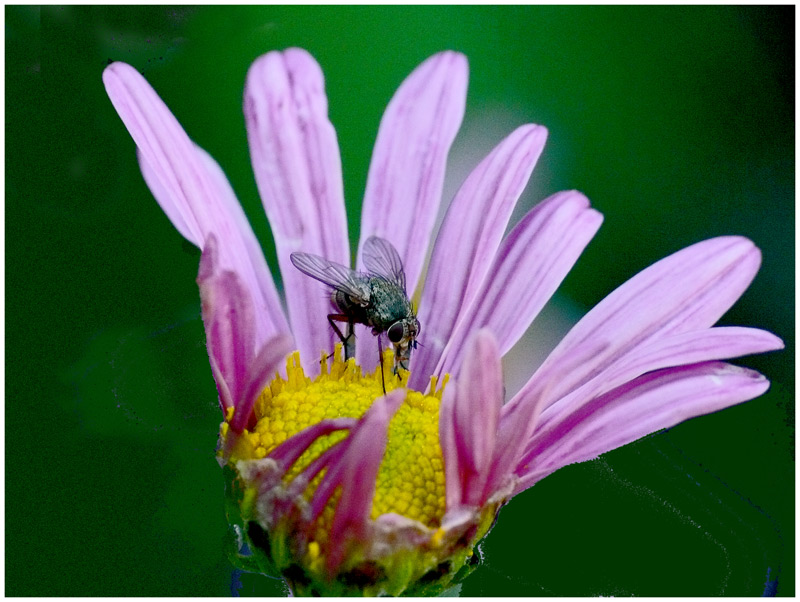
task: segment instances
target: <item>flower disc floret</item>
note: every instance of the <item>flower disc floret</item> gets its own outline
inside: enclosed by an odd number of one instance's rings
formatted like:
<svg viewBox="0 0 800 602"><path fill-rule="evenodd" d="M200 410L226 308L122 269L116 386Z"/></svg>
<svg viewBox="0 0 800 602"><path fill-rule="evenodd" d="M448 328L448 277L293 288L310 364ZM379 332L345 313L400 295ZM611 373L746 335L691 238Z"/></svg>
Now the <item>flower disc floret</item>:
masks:
<svg viewBox="0 0 800 602"><path fill-rule="evenodd" d="M394 363L392 350L386 350L383 359L383 379L380 365L374 372L364 375L353 359L343 361L341 345L337 345L330 364L323 354L321 373L313 379L305 376L298 351L287 358L285 379L278 375L262 392L254 406L255 425L243 431L233 446L229 461L261 459L290 437L323 420L346 417L360 419L376 399L382 396L384 383L387 393L406 386L410 374L403 370L396 376L390 368ZM432 393L425 395L417 391L407 390L405 399L389 424L386 449L377 477L376 490L371 513L373 519L383 514L394 512L433 528L437 528L445 511L445 486L444 465L439 439L439 410L444 384L437 389L435 378L431 387ZM285 478L287 482L302 472L316 457L347 436L344 429L318 438L288 471ZM228 437L232 411L222 425L221 432L223 440ZM313 482L307 493L313 493Z"/></svg>
<svg viewBox="0 0 800 602"><path fill-rule="evenodd" d="M335 350L331 364L323 353L319 376L307 378L296 351L287 358L285 376L276 375L257 398L249 426L238 433L230 427L236 412L230 410L221 426L220 460L226 467L229 485L228 517L234 527L239 549L245 541L256 559L256 570L284 575L295 593L349 594L355 591L400 594L422 578L423 588L416 593L436 593L475 568L474 545L488 530L500 505L499 499L454 521L447 516L445 464L440 443L439 412L448 377L440 384L432 377L428 395L406 388L410 373L402 370L393 375L393 351L385 351L381 366L365 376L352 358L343 362L340 344ZM396 405L385 428L386 444L374 477L375 486L369 513L369 527L349 546L346 558L332 571L329 561L332 547L337 547L336 522L343 493L338 487L317 513L313 513L316 497L324 487L325 469L316 471L312 468L354 435L356 425L368 420L367 414L392 397ZM316 428L321 431L288 466L282 463L286 450ZM351 418L353 427L322 432L321 425ZM242 566L240 554L232 557Z"/></svg>

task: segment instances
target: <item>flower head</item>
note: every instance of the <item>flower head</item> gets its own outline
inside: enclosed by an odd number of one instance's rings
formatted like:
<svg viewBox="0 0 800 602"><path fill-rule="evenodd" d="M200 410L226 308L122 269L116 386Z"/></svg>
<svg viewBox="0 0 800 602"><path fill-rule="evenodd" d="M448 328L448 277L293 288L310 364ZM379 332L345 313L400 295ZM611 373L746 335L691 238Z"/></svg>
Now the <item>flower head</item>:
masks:
<svg viewBox="0 0 800 602"><path fill-rule="evenodd" d="M285 313L260 247L228 182L217 163L193 143L140 73L124 63L112 63L103 74L108 95L137 144L140 166L151 191L179 232L203 251L198 276L209 356L223 414L218 455L226 476L229 519L236 546L235 560L253 570L281 574L297 593L438 593L474 567L473 549L509 499L564 465L586 460L678 422L753 398L767 390L768 382L762 375L722 360L782 348L782 342L770 333L752 328L712 327L750 284L761 262L758 249L746 238L722 237L697 243L654 264L618 288L577 323L517 394L505 401L501 359L527 329L600 226L602 217L578 191L560 192L541 202L503 237L513 209L544 146L546 129L527 124L510 133L470 174L451 203L433 244L428 273L413 298L419 298L420 347L410 357L410 370L394 372L391 348L380 358L373 333L358 325L356 357L345 360L325 317L338 309L319 284L292 266L291 253L313 254L345 267L350 265L338 144L327 111L321 69L306 51L292 49L260 56L248 73L244 104L249 145L258 188L273 231L287 308ZM381 122L366 188L356 269L364 269L364 243L373 235L389 241L398 250L411 293L420 280L440 201L447 155L464 113L467 67L463 55L445 51L426 60L400 85Z"/></svg>

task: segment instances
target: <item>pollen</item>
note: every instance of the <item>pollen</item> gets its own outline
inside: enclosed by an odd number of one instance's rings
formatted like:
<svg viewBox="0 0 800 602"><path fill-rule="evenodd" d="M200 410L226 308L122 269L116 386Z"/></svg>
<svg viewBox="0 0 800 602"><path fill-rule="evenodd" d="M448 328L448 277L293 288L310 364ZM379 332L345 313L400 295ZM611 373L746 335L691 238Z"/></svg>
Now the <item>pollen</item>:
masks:
<svg viewBox="0 0 800 602"><path fill-rule="evenodd" d="M382 363L374 372L364 375L353 359L342 361L342 346L337 344L331 361L323 353L320 375L313 379L306 377L297 351L288 358L285 378L278 376L263 390L254 407L257 422L251 431L244 431L233 450L233 459L260 459L269 454L276 446L304 429L325 419L344 417L359 418L366 412L374 401L383 395L383 384L387 392L407 385L409 373L401 369L397 375L393 374L394 357L391 349L385 351ZM432 379L429 395L408 389L406 399L389 424L385 454L379 469L371 514L373 518L392 511L434 528L438 527L445 510L445 482L438 427L440 401L446 382L446 377L437 390L437 380ZM326 449L347 436L347 431L338 431L317 440L298 460L287 475L287 479L293 478ZM321 543L325 541L338 496L334 496L320 519L315 538ZM222 425L222 436L226 438L232 413ZM309 547L310 559L316 558L318 551ZM310 484L313 491L320 477Z"/></svg>

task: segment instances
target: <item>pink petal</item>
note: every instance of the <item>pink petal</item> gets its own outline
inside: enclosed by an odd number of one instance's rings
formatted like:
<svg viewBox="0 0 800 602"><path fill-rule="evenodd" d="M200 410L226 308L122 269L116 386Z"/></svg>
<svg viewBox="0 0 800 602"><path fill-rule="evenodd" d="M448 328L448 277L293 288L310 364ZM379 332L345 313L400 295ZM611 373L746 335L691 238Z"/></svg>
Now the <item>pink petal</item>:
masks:
<svg viewBox="0 0 800 602"><path fill-rule="evenodd" d="M496 342L491 332L483 328L471 339L457 385L458 394L454 409L455 435L462 485L462 503L469 505L481 505L484 501L484 488L488 479L494 452L498 418L503 402L503 379L499 353ZM445 457L445 469L449 468Z"/></svg>
<svg viewBox="0 0 800 602"><path fill-rule="evenodd" d="M717 327L700 331L677 334L651 342L624 356L605 371L575 391L575 398L595 397L646 373L660 369L711 361L728 359L780 349L784 347L783 342L773 334L759 329L740 327ZM574 396L571 395L551 405L552 409Z"/></svg>
<svg viewBox="0 0 800 602"><path fill-rule="evenodd" d="M169 188L162 184L156 171L148 162L141 152L137 149L137 157L143 177L152 194L170 221L183 237L201 249L205 238L195 217L188 211L184 210L180 200L173 195Z"/></svg>
<svg viewBox="0 0 800 602"><path fill-rule="evenodd" d="M216 234L220 244L219 259L222 268L237 272L253 298L256 308L255 328L257 341L261 342L278 333L289 331L272 278L260 252L260 247L230 187L216 164L193 144L170 111L140 74L132 66L117 62L108 66L102 75L109 97L137 145L143 174L155 197L175 226L189 241L201 247L210 233Z"/></svg>
<svg viewBox="0 0 800 602"><path fill-rule="evenodd" d="M420 303L419 319L424 328L424 346L412 358L412 374L410 386L417 389L423 387L436 366L460 313L471 303L496 253L512 212L543 149L547 134L546 128L534 125L526 125L517 129L497 146L469 175L450 205L435 243Z"/></svg>
<svg viewBox="0 0 800 602"><path fill-rule="evenodd" d="M620 358L605 370L550 406L542 415L544 421L550 416L578 411L581 404L622 385L648 372L661 369L716 360L728 359L783 348L782 341L770 333L757 329L737 327L718 327L700 331L673 335L650 342ZM550 397L549 391L559 384L552 375L568 372L565 368L553 365L549 375L539 377L503 408L503 418L513 415L521 405L545 405ZM584 357L588 360L604 352L604 347L598 347L596 352ZM573 362L574 369L579 368L585 361Z"/></svg>
<svg viewBox="0 0 800 602"><path fill-rule="evenodd" d="M206 333L208 352L214 368L219 372L235 405L240 400L248 379L247 371L254 357L254 320L252 300L234 272L220 270L218 259L218 246L215 236L211 234L205 244L202 256L197 280L200 290L202 315Z"/></svg>
<svg viewBox="0 0 800 602"><path fill-rule="evenodd" d="M627 383L648 372L666 368L730 358L777 349L783 346L782 341L770 333L756 329L733 327L719 327L691 333L683 333L656 340L620 359L610 367L565 397L554 403L541 414L541 426L527 448L535 447L535 442L547 425L561 417L579 413L582 406L598 396ZM537 387L528 387L525 395L516 397L515 402L504 405L501 417L501 434L506 440L518 439L512 431L519 429L519 424L528 424L530 429L524 437L526 442L534 427L539 413L549 398L549 390L558 385L553 375L571 372L603 352L606 345L599 341L585 345L579 354L575 353L569 355L572 366L552 366L549 372L536 379ZM513 455L506 453L508 463L513 460ZM507 450L515 449L514 445L508 445Z"/></svg>
<svg viewBox="0 0 800 602"><path fill-rule="evenodd" d="M563 397L603 371L615 361L649 342L668 335L702 330L714 324L740 296L752 280L760 265L760 252L749 240L739 237L720 237L692 245L652 265L615 290L575 325L523 388L510 403L512 408L520 399L538 396L540 372L556 370L550 378L554 384L548 390L548 405ZM558 371L557 367L578 347L592 340L608 342L604 351L583 364L566 371Z"/></svg>
<svg viewBox="0 0 800 602"><path fill-rule="evenodd" d="M271 465L258 465L252 462L246 463L244 470L240 470L240 474L251 473L245 477L250 482L257 482L261 492L270 491L270 522L274 524L287 520L303 526L296 529L295 539L299 542L311 532L313 524L306 524L302 515L298 510L305 502L299 502L308 484L321 469L327 466L335 455L339 453L341 442L333 445L321 454L287 485L285 481L286 475L295 463L317 439L338 430L352 428L358 421L350 418L325 419L307 428L291 437L274 449L267 457L275 463Z"/></svg>
<svg viewBox="0 0 800 602"><path fill-rule="evenodd" d="M335 465L330 466L314 494L311 505L311 521L318 517L337 488L341 488L341 496L338 502L330 532L326 563L329 573L333 573L341 563L351 540L364 540L373 500L378 470L384 455L389 421L405 400L406 393L405 389L398 389L375 401L344 442L344 451L336 459Z"/></svg>
<svg viewBox="0 0 800 602"><path fill-rule="evenodd" d="M647 374L582 406L575 412L563 412L542 423L516 470L521 480L516 492L520 492L559 468L568 464L588 460L658 430L671 427L689 418L710 413L759 396L769 388L769 382L757 372L721 362L708 362L666 369Z"/></svg>
<svg viewBox="0 0 800 602"><path fill-rule="evenodd" d="M447 154L463 118L466 98L467 62L463 55L449 51L434 55L415 69L400 86L388 106L381 122L369 172L363 209L360 248L369 236L376 235L388 240L397 248L403 261L411 294L419 277L441 198Z"/></svg>
<svg viewBox="0 0 800 602"><path fill-rule="evenodd" d="M362 213L358 266L362 271L361 249L369 236L375 235L390 241L398 251L404 266L409 296L413 296L421 271L440 204L447 156L464 114L468 73L467 59L459 53L448 51L434 55L421 64L405 79L391 100L381 121L369 171ZM368 329L358 326L356 330L357 341L356 360L366 370L370 370L378 364L377 344L372 342Z"/></svg>
<svg viewBox="0 0 800 602"><path fill-rule="evenodd" d="M255 61L248 72L244 101L244 110L253 167L260 194L273 231L284 286L291 325L306 371L313 375L319 370L318 359L322 350L331 351L335 337L324 318L334 310L329 297L321 285L299 272L289 261L290 253L297 251L318 254L331 261L346 265L350 263L344 207L340 160L336 134L327 116L327 104L322 73L318 65L308 53L299 49L290 49L284 52L270 52Z"/></svg>
<svg viewBox="0 0 800 602"><path fill-rule="evenodd" d="M248 366L245 385L236 403L236 410L230 427L238 433L247 426L251 426L255 419L252 410L257 398L283 365L286 357L293 350L293 339L287 335L278 335L265 343Z"/></svg>
<svg viewBox="0 0 800 602"><path fill-rule="evenodd" d="M602 222L602 215L590 208L588 200L579 193L571 191L556 194L539 204L524 217L503 242L487 277L475 298L475 302L461 315L435 372L440 375L454 371L461 362L465 347L463 343L474 329L487 327L496 335L501 355L505 354L525 331L569 271Z"/></svg>

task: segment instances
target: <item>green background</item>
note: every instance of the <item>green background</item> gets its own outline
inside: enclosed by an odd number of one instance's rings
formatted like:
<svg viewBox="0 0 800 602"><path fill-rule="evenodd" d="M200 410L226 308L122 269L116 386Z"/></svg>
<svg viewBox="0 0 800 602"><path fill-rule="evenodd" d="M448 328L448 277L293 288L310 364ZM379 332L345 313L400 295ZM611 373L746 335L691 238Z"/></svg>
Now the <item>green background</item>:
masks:
<svg viewBox="0 0 800 602"><path fill-rule="evenodd" d="M174 230L149 193L138 171L133 144L105 94L100 73L109 60L125 60L143 72L195 141L219 159L274 267L274 249L250 168L241 106L244 78L250 62L266 51L298 45L310 50L325 71L330 112L341 146L351 239L357 235L365 177L380 116L394 89L418 62L440 49L459 49L470 61L470 85L465 121L450 157L456 181L515 126L532 121L549 127L549 142L522 202L526 207L554 191L577 187L606 216L604 225L562 287L557 300L583 312L643 267L693 242L715 235L742 234L754 240L765 256L757 280L722 322L767 328L785 339L786 351L741 361L770 377L771 392L752 402L686 423L581 465L564 468L513 500L481 547L485 563L466 581L463 595L794 595L794 8L734 7L414 7L378 8L6 7L6 595L281 595L280 583L260 576L234 574L225 556L222 476L213 455L220 416L205 352L195 279L199 253Z"/></svg>

